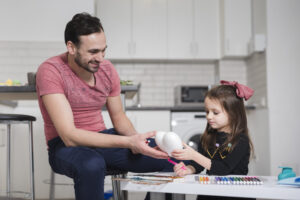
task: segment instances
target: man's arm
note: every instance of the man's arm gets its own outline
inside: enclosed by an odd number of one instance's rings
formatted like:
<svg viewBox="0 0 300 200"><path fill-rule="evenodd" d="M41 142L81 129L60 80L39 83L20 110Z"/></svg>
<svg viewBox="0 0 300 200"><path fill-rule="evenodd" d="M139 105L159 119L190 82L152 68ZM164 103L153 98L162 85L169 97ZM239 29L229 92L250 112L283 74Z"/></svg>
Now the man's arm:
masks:
<svg viewBox="0 0 300 200"><path fill-rule="evenodd" d="M53 123L59 135L62 139L66 146L81 146L104 147L124 147L124 148L128 147L129 138L111 135L105 135L94 132L76 128L74 123L73 114L69 103L64 94L49 94L42 96L42 100Z"/></svg>
<svg viewBox="0 0 300 200"><path fill-rule="evenodd" d="M51 119L59 135L67 147L68 146L79 146L102 147L112 147L129 148L133 150L133 152L138 152L152 157L159 158L168 158L167 154L156 150L147 146L145 142L146 138L151 137L155 135L155 133L151 132L143 134L135 134L131 136L121 136L105 134L94 132L76 128L74 123L73 114L69 103L64 94L50 94L42 96L42 100Z"/></svg>
<svg viewBox="0 0 300 200"><path fill-rule="evenodd" d="M114 97L108 97L107 101L106 106L108 110L111 120L116 131L122 135L128 135L126 136L137 134L137 132L131 122L126 115L123 110L122 104L120 96L116 96Z"/></svg>

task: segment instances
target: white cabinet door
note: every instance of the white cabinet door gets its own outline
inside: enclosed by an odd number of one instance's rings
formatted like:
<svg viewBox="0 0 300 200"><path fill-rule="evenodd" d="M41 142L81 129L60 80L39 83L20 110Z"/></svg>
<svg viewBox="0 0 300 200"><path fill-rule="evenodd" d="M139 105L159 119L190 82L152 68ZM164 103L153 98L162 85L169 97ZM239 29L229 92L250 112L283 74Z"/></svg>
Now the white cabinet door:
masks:
<svg viewBox="0 0 300 200"><path fill-rule="evenodd" d="M126 114L134 126L136 130L140 133L143 133L156 130L166 131L170 131L171 130L170 123L171 121L170 116L170 112L169 110L163 111L156 110L152 111L148 111L142 110L144 111L126 111ZM113 126L109 116L108 111L104 111L102 112L104 121L107 128L113 128Z"/></svg>
<svg viewBox="0 0 300 200"><path fill-rule="evenodd" d="M194 40L193 42L194 34L193 28L194 24L194 18L192 10L193 10L193 0L168 0L168 36L167 40L168 50L168 58L173 59L181 59L192 58L196 55L193 55L193 46L195 42Z"/></svg>
<svg viewBox="0 0 300 200"><path fill-rule="evenodd" d="M102 111L102 114L105 125L107 129L112 128L113 128L113 126L109 115L108 111Z"/></svg>
<svg viewBox="0 0 300 200"><path fill-rule="evenodd" d="M197 43L196 48L196 59L220 59L220 25L219 0L195 0L195 39Z"/></svg>
<svg viewBox="0 0 300 200"><path fill-rule="evenodd" d="M133 47L134 51L133 56L134 58L145 59L157 59L166 58L167 50L167 43L166 45L167 37L167 13L166 15L167 7L167 0L149 0L145 1L137 0L133 0L133 8L132 10L133 14L132 18L133 26L132 25L133 43L134 41Z"/></svg>
<svg viewBox="0 0 300 200"><path fill-rule="evenodd" d="M173 59L218 59L219 57L219 12L219 0L168 0L168 39L167 37L168 45L168 58Z"/></svg>
<svg viewBox="0 0 300 200"><path fill-rule="evenodd" d="M132 51L132 47L131 24L131 0L99 0L97 7L97 15L100 19L103 26L106 37L108 47L106 53L106 58L116 58L123 59L130 58Z"/></svg>
<svg viewBox="0 0 300 200"><path fill-rule="evenodd" d="M151 111L147 111L143 110L145 111L126 111L127 115L134 125L136 129L139 133L143 133L156 130L159 131L170 131L170 123L171 121L170 116L170 112L169 110L163 111L157 111L159 110Z"/></svg>
<svg viewBox="0 0 300 200"><path fill-rule="evenodd" d="M97 7L97 14L102 22L106 35L108 48L105 56L110 59L129 59L133 58L142 59L157 59L166 58L167 47L166 42L167 35L166 14L166 10L167 0L152 0L148 1L134 0L99 0Z"/></svg>
<svg viewBox="0 0 300 200"><path fill-rule="evenodd" d="M251 14L251 0L224 0L221 2L222 24L222 55L226 57L244 57L249 55L249 44L251 40L252 35Z"/></svg>

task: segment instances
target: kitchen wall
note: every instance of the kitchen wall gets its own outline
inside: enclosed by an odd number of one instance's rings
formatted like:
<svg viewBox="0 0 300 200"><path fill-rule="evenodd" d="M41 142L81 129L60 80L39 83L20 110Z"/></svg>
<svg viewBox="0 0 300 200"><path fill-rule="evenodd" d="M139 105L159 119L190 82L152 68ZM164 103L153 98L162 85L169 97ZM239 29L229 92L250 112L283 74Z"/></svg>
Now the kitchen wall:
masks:
<svg viewBox="0 0 300 200"><path fill-rule="evenodd" d="M247 81L249 86L255 90L255 93L251 99L249 99L249 104L257 106L255 110L247 110L248 122L249 130L252 141L254 145L254 152L255 154L252 158L251 163L251 173L258 175L270 175L270 150L268 117L267 98L267 89L266 78L267 74L266 67L266 56L265 51L261 53L256 53L246 60L247 68Z"/></svg>
<svg viewBox="0 0 300 200"><path fill-rule="evenodd" d="M300 93L298 92L300 83L299 74L300 76L300 59L299 55L300 49L300 26L299 22L300 16L299 10L300 6L300 1L296 0L283 1L279 0L271 1L267 1L267 21L268 43L268 48L266 56L267 70L267 91L269 114L270 154L271 174L278 174L280 170L277 166L290 166L294 168L298 177L300 172L299 140L300 142L299 120L300 107L299 105Z"/></svg>

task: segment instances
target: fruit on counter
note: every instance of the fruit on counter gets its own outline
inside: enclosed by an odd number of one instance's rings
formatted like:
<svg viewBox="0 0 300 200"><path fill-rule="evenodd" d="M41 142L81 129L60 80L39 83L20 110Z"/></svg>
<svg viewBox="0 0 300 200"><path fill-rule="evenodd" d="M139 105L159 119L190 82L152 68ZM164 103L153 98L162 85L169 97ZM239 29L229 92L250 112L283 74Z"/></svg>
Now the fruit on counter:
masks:
<svg viewBox="0 0 300 200"><path fill-rule="evenodd" d="M20 86L21 84L19 80L14 80L8 79L6 82L2 83L0 83L0 86Z"/></svg>
<svg viewBox="0 0 300 200"><path fill-rule="evenodd" d="M120 85L133 85L133 81L131 80L120 80Z"/></svg>

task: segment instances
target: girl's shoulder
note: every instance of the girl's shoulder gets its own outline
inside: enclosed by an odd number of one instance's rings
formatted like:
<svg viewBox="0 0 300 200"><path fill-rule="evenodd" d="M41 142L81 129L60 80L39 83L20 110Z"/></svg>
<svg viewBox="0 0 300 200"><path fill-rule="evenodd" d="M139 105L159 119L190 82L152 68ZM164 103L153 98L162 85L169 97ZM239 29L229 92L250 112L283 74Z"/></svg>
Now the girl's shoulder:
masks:
<svg viewBox="0 0 300 200"><path fill-rule="evenodd" d="M245 134L243 133L238 135L238 140L242 141L249 142L249 137Z"/></svg>
<svg viewBox="0 0 300 200"><path fill-rule="evenodd" d="M236 141L237 146L250 147L250 142L249 137L245 134L241 134L237 136Z"/></svg>

